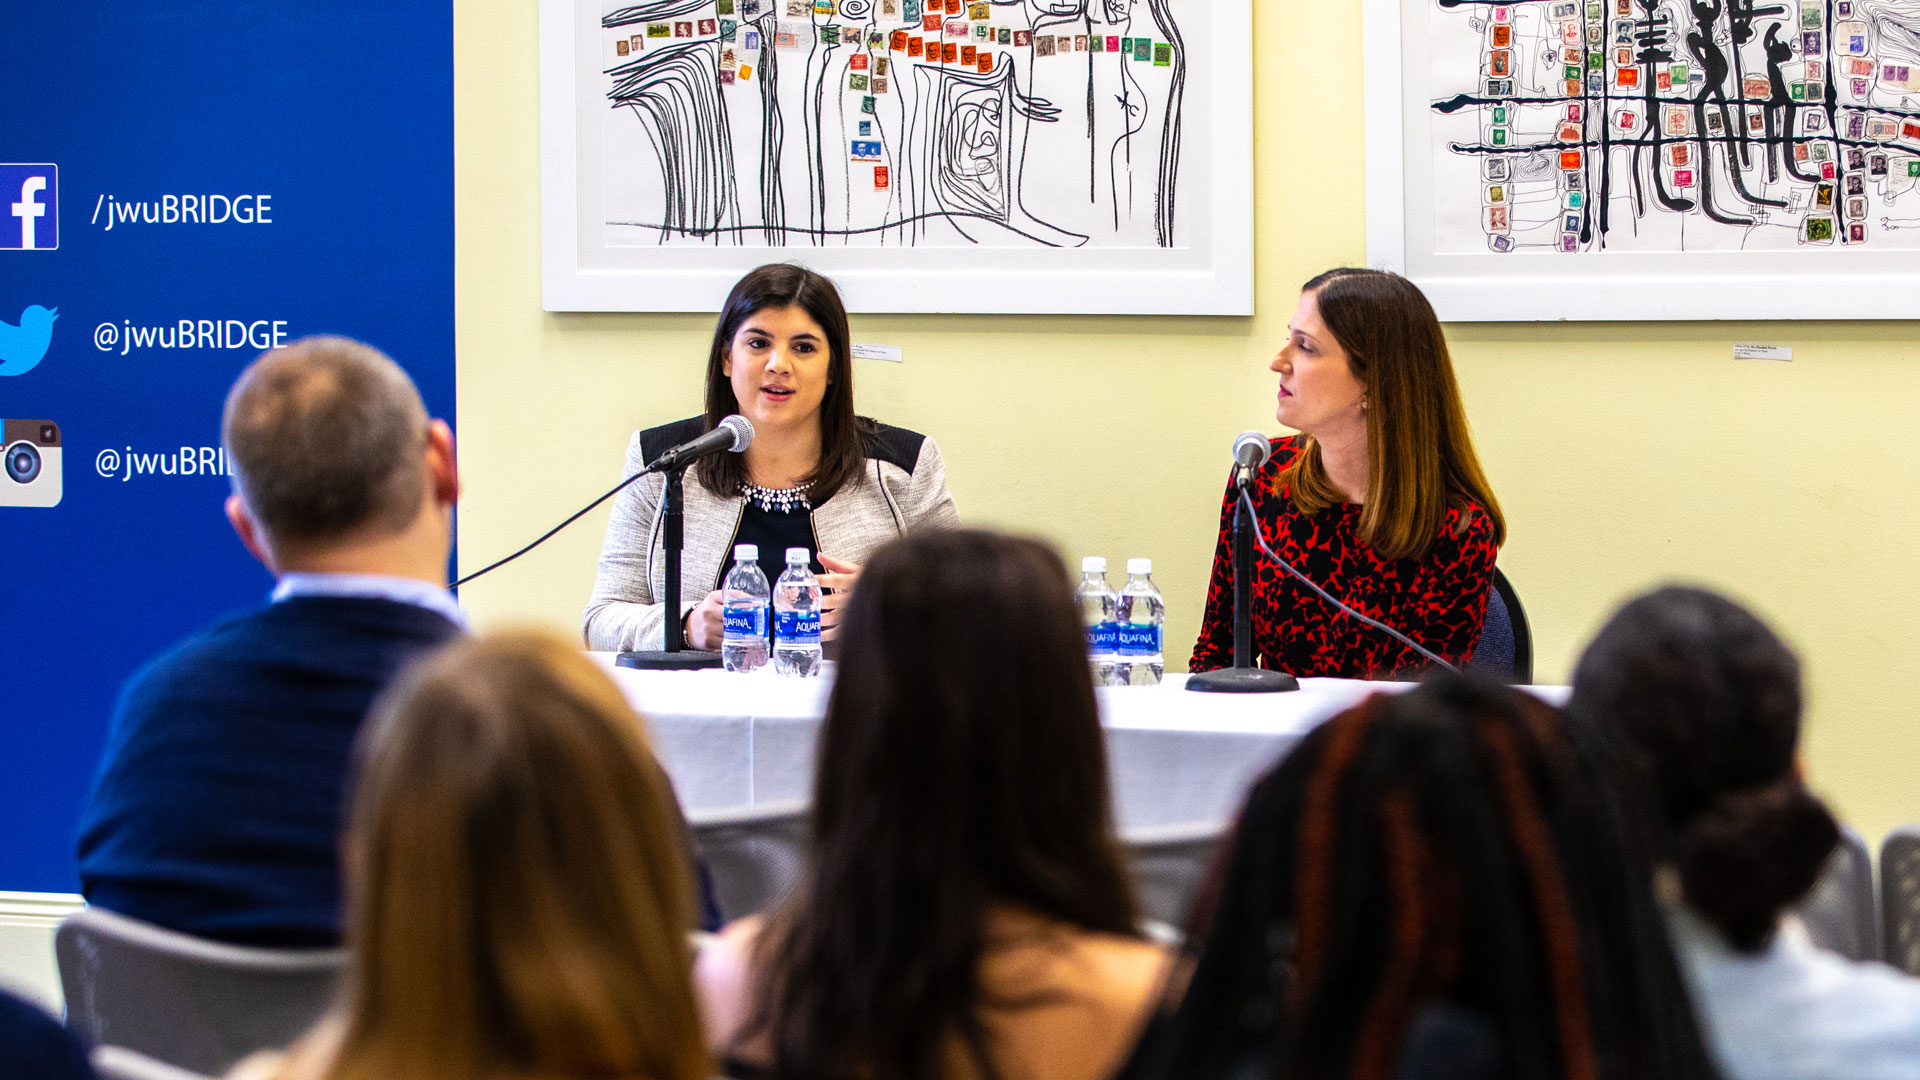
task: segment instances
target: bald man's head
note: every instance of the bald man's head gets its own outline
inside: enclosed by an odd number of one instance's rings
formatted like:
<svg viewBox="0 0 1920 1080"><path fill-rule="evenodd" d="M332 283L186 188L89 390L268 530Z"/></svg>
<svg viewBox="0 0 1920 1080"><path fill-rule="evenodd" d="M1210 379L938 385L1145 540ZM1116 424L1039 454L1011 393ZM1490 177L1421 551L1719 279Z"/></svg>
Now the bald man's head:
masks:
<svg viewBox="0 0 1920 1080"><path fill-rule="evenodd" d="M234 488L254 520L275 543L311 550L337 542L396 534L411 526L422 509L428 416L417 389L400 366L371 346L342 337L308 337L263 355L243 371L227 398L221 434L232 466Z"/></svg>

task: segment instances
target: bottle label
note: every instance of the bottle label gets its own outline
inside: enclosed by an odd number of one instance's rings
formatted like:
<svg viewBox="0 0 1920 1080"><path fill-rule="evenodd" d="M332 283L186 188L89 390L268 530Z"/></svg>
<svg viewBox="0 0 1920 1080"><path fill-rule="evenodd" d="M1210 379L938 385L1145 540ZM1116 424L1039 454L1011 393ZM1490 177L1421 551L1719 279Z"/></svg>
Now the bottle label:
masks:
<svg viewBox="0 0 1920 1080"><path fill-rule="evenodd" d="M1161 646L1162 630L1161 626L1119 624L1116 628L1116 651L1122 656L1147 656L1161 654Z"/></svg>
<svg viewBox="0 0 1920 1080"><path fill-rule="evenodd" d="M821 639L820 630L820 616L818 611L797 612L793 611L782 611L775 614L775 640L781 643L807 645L819 643Z"/></svg>
<svg viewBox="0 0 1920 1080"><path fill-rule="evenodd" d="M1087 627L1086 632L1088 648L1091 653L1112 653L1117 650L1118 624L1108 621L1103 621Z"/></svg>
<svg viewBox="0 0 1920 1080"><path fill-rule="evenodd" d="M726 637L765 638L767 634L767 609L764 605L756 607L730 607L723 609L723 630Z"/></svg>

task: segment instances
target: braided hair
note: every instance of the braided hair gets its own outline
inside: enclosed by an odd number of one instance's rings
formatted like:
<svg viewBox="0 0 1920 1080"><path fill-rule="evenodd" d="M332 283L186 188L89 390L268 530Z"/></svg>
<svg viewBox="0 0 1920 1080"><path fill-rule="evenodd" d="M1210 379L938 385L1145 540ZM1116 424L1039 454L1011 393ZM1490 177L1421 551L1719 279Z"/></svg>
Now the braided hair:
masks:
<svg viewBox="0 0 1920 1080"><path fill-rule="evenodd" d="M1620 817L1594 758L1545 703L1509 687L1448 675L1401 695L1375 695L1317 728L1256 784L1196 910L1183 965L1190 974L1184 994L1169 998L1123 1074L1129 1080L1295 1077L1394 1080L1437 1014L1462 1018L1486 1050L1490 1073L1511 1080L1689 1080L1714 1076L1652 897L1627 860Z"/></svg>

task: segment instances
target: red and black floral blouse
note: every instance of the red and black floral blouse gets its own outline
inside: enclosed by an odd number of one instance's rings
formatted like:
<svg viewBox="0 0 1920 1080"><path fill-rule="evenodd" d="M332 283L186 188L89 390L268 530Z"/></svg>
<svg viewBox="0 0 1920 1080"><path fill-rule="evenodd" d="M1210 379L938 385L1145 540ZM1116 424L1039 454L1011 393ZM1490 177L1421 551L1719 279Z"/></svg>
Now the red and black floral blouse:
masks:
<svg viewBox="0 0 1920 1080"><path fill-rule="evenodd" d="M1268 546L1335 597L1398 630L1452 662L1464 664L1481 634L1497 552L1491 520L1476 507L1450 509L1431 549L1420 559L1385 560L1355 536L1362 506L1342 503L1310 516L1300 513L1286 493L1273 491L1273 478L1299 452L1295 436L1272 440L1272 453L1252 488L1257 525ZM1262 666L1300 676L1349 677L1406 677L1431 665L1414 651L1330 606L1256 549L1251 597L1255 654ZM1200 633L1189 669L1203 671L1231 666L1233 653L1231 532L1236 489L1228 487Z"/></svg>

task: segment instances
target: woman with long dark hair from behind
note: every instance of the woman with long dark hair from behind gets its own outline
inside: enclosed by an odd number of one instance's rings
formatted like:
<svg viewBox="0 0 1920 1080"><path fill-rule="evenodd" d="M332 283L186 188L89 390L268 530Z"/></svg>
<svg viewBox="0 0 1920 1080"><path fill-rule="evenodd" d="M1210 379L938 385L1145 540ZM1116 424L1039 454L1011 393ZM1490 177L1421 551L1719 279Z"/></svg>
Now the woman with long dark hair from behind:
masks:
<svg viewBox="0 0 1920 1080"><path fill-rule="evenodd" d="M846 611L843 654L818 746L809 860L794 894L769 920L737 923L700 956L697 975L716 1046L726 1053L731 1075L798 1080L1102 1080L1130 1043L1160 978L1165 954L1138 937L1136 905L1111 824L1105 753L1071 580L1057 554L1035 541L962 530L914 534L876 553Z"/></svg>
<svg viewBox="0 0 1920 1080"><path fill-rule="evenodd" d="M319 1080L707 1080L711 1072L689 979L694 902L682 821L666 776L647 747L639 722L610 678L573 646L547 635L506 634L461 642L424 662L388 691L361 734L347 825L347 940L351 956L337 1005L283 1060L255 1059L239 1066L234 1077Z"/></svg>
<svg viewBox="0 0 1920 1080"><path fill-rule="evenodd" d="M1855 963L1815 947L1790 909L1810 892L1839 839L1837 822L1803 781L1797 759L1801 704L1799 665L1793 653L1763 622L1731 600L1698 588L1666 587L1631 600L1610 619L1584 653L1575 673L1569 716L1611 740L1642 814L1640 853L1670 913L1673 936L1720 1064L1731 1080L1873 1080L1920 1077L1920 983L1882 965Z"/></svg>
<svg viewBox="0 0 1920 1080"><path fill-rule="evenodd" d="M1185 991L1170 996L1122 1076L1130 1080L1414 1080L1707 1080L1712 1074L1650 894L1631 870L1610 798L1549 706L1517 690L1445 675L1402 695L1376 695L1315 729L1252 789L1216 874L1215 899L1199 899L1186 953L1173 978Z"/></svg>

